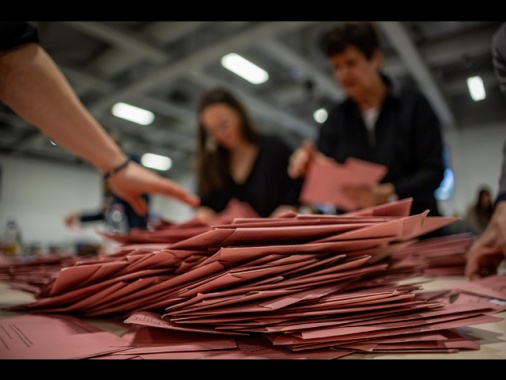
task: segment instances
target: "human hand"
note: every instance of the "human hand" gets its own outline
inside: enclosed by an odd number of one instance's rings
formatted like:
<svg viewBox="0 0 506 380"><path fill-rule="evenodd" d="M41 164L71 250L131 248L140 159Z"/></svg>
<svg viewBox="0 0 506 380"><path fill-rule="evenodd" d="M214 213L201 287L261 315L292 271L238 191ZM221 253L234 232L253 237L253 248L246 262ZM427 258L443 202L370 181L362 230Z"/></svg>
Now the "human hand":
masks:
<svg viewBox="0 0 506 380"><path fill-rule="evenodd" d="M473 280L479 279L497 273L497 269L500 264L506 257L506 200L498 203L491 220L485 230L473 244L467 254L466 260L465 275L468 279Z"/></svg>
<svg viewBox="0 0 506 380"><path fill-rule="evenodd" d="M341 193L347 197L353 204L355 209L361 209L373 206L374 204L374 196L373 187L370 185L343 185L341 188Z"/></svg>
<svg viewBox="0 0 506 380"><path fill-rule="evenodd" d="M215 219L216 219L218 214L212 209L210 207L204 206L199 206L194 210L194 214L195 218L196 218L202 222L208 224L212 224Z"/></svg>
<svg viewBox="0 0 506 380"><path fill-rule="evenodd" d="M289 213L298 213L299 210L298 207L290 205L280 205L268 216L271 218L275 218L282 217Z"/></svg>
<svg viewBox="0 0 506 380"><path fill-rule="evenodd" d="M79 213L74 211L65 215L64 220L64 222L67 227L71 227L77 223L79 219Z"/></svg>
<svg viewBox="0 0 506 380"><path fill-rule="evenodd" d="M316 150L312 141L308 139L303 142L303 145L292 153L289 160L288 173L291 178L305 177L310 162L313 158L315 154Z"/></svg>
<svg viewBox="0 0 506 380"><path fill-rule="evenodd" d="M357 209L361 209L375 206L387 203L390 201L395 194L395 189L392 183L381 183L383 184L365 185L348 185L341 188L342 193L351 200L355 204Z"/></svg>
<svg viewBox="0 0 506 380"><path fill-rule="evenodd" d="M142 166L135 162L131 161L125 168L108 178L108 182L112 190L115 194L129 203L139 215L146 215L148 210L146 202L142 198L143 193L164 195L170 197L175 198L193 207L199 205L200 201L199 197L191 194L185 189L173 181L163 177Z"/></svg>

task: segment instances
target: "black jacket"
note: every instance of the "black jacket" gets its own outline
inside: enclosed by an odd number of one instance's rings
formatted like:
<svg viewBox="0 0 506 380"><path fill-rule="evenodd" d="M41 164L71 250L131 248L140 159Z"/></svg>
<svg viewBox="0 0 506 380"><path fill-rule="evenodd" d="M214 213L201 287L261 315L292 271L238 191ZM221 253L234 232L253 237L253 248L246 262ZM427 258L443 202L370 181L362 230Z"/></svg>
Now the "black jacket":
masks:
<svg viewBox="0 0 506 380"><path fill-rule="evenodd" d="M383 78L389 87L389 92L379 113L375 126L374 141L370 141L367 129L357 105L349 98L337 105L331 111L327 120L321 127L316 147L325 155L335 158L339 163L343 163L348 156L385 165L389 170L381 182L392 182L400 199L413 197L411 214L418 214L428 210L430 216L440 216L434 192L439 186L444 176L443 146L440 122L427 100L421 93L415 89L394 87L390 80L383 74Z"/></svg>

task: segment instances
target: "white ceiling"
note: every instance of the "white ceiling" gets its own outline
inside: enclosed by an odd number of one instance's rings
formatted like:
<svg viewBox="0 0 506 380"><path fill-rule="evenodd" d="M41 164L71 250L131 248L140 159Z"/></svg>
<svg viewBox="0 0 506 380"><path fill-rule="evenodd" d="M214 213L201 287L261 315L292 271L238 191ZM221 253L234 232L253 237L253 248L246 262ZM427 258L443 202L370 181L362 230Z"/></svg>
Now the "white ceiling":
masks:
<svg viewBox="0 0 506 380"><path fill-rule="evenodd" d="M342 91L331 76L327 61L319 49L319 40L323 32L339 22L293 21L274 22L228 21L219 22L201 21L145 22L32 21L39 29L41 43L61 68L85 105L102 124L118 130L126 137L128 149L137 153L151 152L170 156L174 162L173 169L161 175L173 178L192 170L192 159L195 145L196 117L196 102L203 91L216 85L224 85L235 91L247 105L261 130L282 135L294 147L305 138L316 136L318 125L312 118L312 111L342 98ZM471 126L495 125L506 120L506 105L493 72L490 50L491 36L501 22L481 21L455 21L405 22L376 22L382 34L385 53L385 72L401 82L417 86L426 94L441 119L445 130L458 130ZM0 154L66 162L73 165L83 165L81 161L59 148L54 146L34 128L10 112L6 107L0 106ZM263 67L269 72L270 80L263 85L252 85L221 67L218 60L228 52L237 52ZM149 109L157 115L151 126L140 126L112 116L110 108L117 100ZM469 98L465 80L467 76L477 74L483 76L488 96L486 100L475 103Z"/></svg>

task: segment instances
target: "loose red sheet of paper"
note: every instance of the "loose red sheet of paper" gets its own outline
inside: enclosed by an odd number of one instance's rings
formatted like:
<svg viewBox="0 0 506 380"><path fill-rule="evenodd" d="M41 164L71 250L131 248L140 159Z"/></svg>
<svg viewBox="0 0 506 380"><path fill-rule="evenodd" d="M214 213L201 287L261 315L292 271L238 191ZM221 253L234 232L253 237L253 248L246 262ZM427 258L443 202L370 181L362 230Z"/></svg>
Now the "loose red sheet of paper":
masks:
<svg viewBox="0 0 506 380"><path fill-rule="evenodd" d="M310 165L309 169L304 181L300 196L301 202L307 204L322 204L335 206L346 211L356 210L357 208L353 201L344 195L341 190L343 186L354 185L373 185L379 182L383 178L387 171L386 166L366 161L353 158L348 158L344 164L340 164L329 160L322 161L318 160L313 160Z"/></svg>

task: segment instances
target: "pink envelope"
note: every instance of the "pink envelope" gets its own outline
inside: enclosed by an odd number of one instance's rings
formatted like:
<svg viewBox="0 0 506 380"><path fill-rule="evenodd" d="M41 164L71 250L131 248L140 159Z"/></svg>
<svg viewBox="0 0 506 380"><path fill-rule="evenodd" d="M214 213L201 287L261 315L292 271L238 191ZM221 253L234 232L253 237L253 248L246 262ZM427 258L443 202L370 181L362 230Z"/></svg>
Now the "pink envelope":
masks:
<svg viewBox="0 0 506 380"><path fill-rule="evenodd" d="M300 196L301 202L307 204L325 204L337 207L344 210L356 210L357 206L347 197L341 191L341 187L349 185L372 185L379 182L383 178L387 171L386 166L349 157L343 165L329 160L313 160L306 175Z"/></svg>

